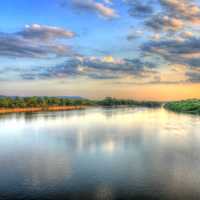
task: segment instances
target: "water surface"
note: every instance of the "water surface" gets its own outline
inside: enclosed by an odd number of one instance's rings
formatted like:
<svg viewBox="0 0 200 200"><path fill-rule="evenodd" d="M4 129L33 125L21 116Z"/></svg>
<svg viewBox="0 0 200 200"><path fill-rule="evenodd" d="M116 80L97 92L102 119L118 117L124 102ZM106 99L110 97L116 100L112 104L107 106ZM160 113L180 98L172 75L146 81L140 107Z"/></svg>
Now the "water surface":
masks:
<svg viewBox="0 0 200 200"><path fill-rule="evenodd" d="M84 199L88 200L93 199L151 199L200 199L200 117L196 116L181 114L177 114L160 109L132 108L120 108L110 109L97 108L78 111L50 112L27 114L20 114L4 115L0 116L0 199L6 200L15 199L23 200L56 199Z"/></svg>

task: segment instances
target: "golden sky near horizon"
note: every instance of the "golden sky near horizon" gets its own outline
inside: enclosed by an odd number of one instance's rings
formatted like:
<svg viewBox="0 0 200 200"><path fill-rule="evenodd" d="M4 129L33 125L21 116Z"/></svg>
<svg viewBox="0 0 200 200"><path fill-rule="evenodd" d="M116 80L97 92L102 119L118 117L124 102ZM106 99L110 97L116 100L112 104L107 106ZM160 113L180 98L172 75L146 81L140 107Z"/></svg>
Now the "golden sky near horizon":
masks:
<svg viewBox="0 0 200 200"><path fill-rule="evenodd" d="M59 83L55 80L56 84L53 82L44 81L32 82L18 82L7 84L1 84L0 89L5 90L4 95L17 95L24 96L28 95L55 96L80 96L94 99L99 98L103 98L109 96L119 98L127 98L143 100L155 100L162 101L175 100L195 98L200 98L200 84L189 84L185 83L181 84L146 84L142 85L120 84L116 84L114 85L111 83L99 81L93 82L95 81L82 80L78 82L77 80L73 80L70 82L63 82ZM17 93L14 93L16 89Z"/></svg>

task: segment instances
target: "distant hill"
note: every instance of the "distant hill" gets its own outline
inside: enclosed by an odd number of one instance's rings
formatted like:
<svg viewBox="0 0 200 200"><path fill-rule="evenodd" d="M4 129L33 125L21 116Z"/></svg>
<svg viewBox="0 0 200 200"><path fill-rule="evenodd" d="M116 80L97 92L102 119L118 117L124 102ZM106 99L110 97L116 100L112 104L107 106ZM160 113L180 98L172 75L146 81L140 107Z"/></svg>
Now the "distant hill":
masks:
<svg viewBox="0 0 200 200"><path fill-rule="evenodd" d="M56 96L55 97L59 98L63 98L66 99L64 98L69 99L86 99L80 96ZM53 97L54 97L54 96L53 95Z"/></svg>
<svg viewBox="0 0 200 200"><path fill-rule="evenodd" d="M52 97L60 98L67 99L86 99L80 96L49 96ZM10 96L0 95L0 99L8 97L14 99L18 96ZM23 98L27 96L19 96Z"/></svg>
<svg viewBox="0 0 200 200"><path fill-rule="evenodd" d="M17 98L15 97L17 96L8 96L0 95L0 99L4 98L9 97L13 99Z"/></svg>

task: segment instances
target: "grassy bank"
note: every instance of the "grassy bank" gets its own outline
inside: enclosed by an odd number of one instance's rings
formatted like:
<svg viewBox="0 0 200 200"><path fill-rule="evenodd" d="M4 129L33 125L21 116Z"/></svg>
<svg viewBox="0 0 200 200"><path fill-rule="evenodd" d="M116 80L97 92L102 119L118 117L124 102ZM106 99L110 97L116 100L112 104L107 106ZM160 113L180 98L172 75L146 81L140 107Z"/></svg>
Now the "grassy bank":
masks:
<svg viewBox="0 0 200 200"><path fill-rule="evenodd" d="M50 107L45 108L43 107L35 107L19 108L0 108L0 114L11 113L17 113L28 112L32 112L49 111L61 111L74 110L78 110L86 108L86 106L52 106Z"/></svg>
<svg viewBox="0 0 200 200"><path fill-rule="evenodd" d="M192 100L187 100L172 102L166 103L164 107L169 110L176 112L184 113L195 114L199 114L200 116L200 100L194 99Z"/></svg>

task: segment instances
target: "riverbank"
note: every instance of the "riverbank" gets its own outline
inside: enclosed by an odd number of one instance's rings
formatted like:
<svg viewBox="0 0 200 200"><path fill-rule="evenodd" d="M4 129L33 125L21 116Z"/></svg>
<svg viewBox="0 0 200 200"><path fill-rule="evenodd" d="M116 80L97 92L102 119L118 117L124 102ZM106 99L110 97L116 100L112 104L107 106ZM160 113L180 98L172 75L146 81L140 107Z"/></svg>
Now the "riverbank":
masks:
<svg viewBox="0 0 200 200"><path fill-rule="evenodd" d="M121 99L117 99L109 97L106 98L101 100L94 100L79 98L81 99L71 99L55 97L38 97L35 96L31 97L6 97L0 98L0 113L10 113L29 112L50 111L71 110L83 109L84 108L90 106L104 106L108 107L125 106L140 106L145 107L156 108L161 106L161 102L145 101L140 101Z"/></svg>
<svg viewBox="0 0 200 200"><path fill-rule="evenodd" d="M0 108L0 114L12 113L16 113L33 112L50 111L62 111L75 110L79 110L84 109L87 107L85 106L51 106L49 107L44 108L42 107L37 107L21 108Z"/></svg>
<svg viewBox="0 0 200 200"><path fill-rule="evenodd" d="M195 114L200 115L200 100L196 99L191 99L193 100L186 100L173 102L169 102L164 105L164 108L168 110L174 111L175 112L191 114Z"/></svg>

